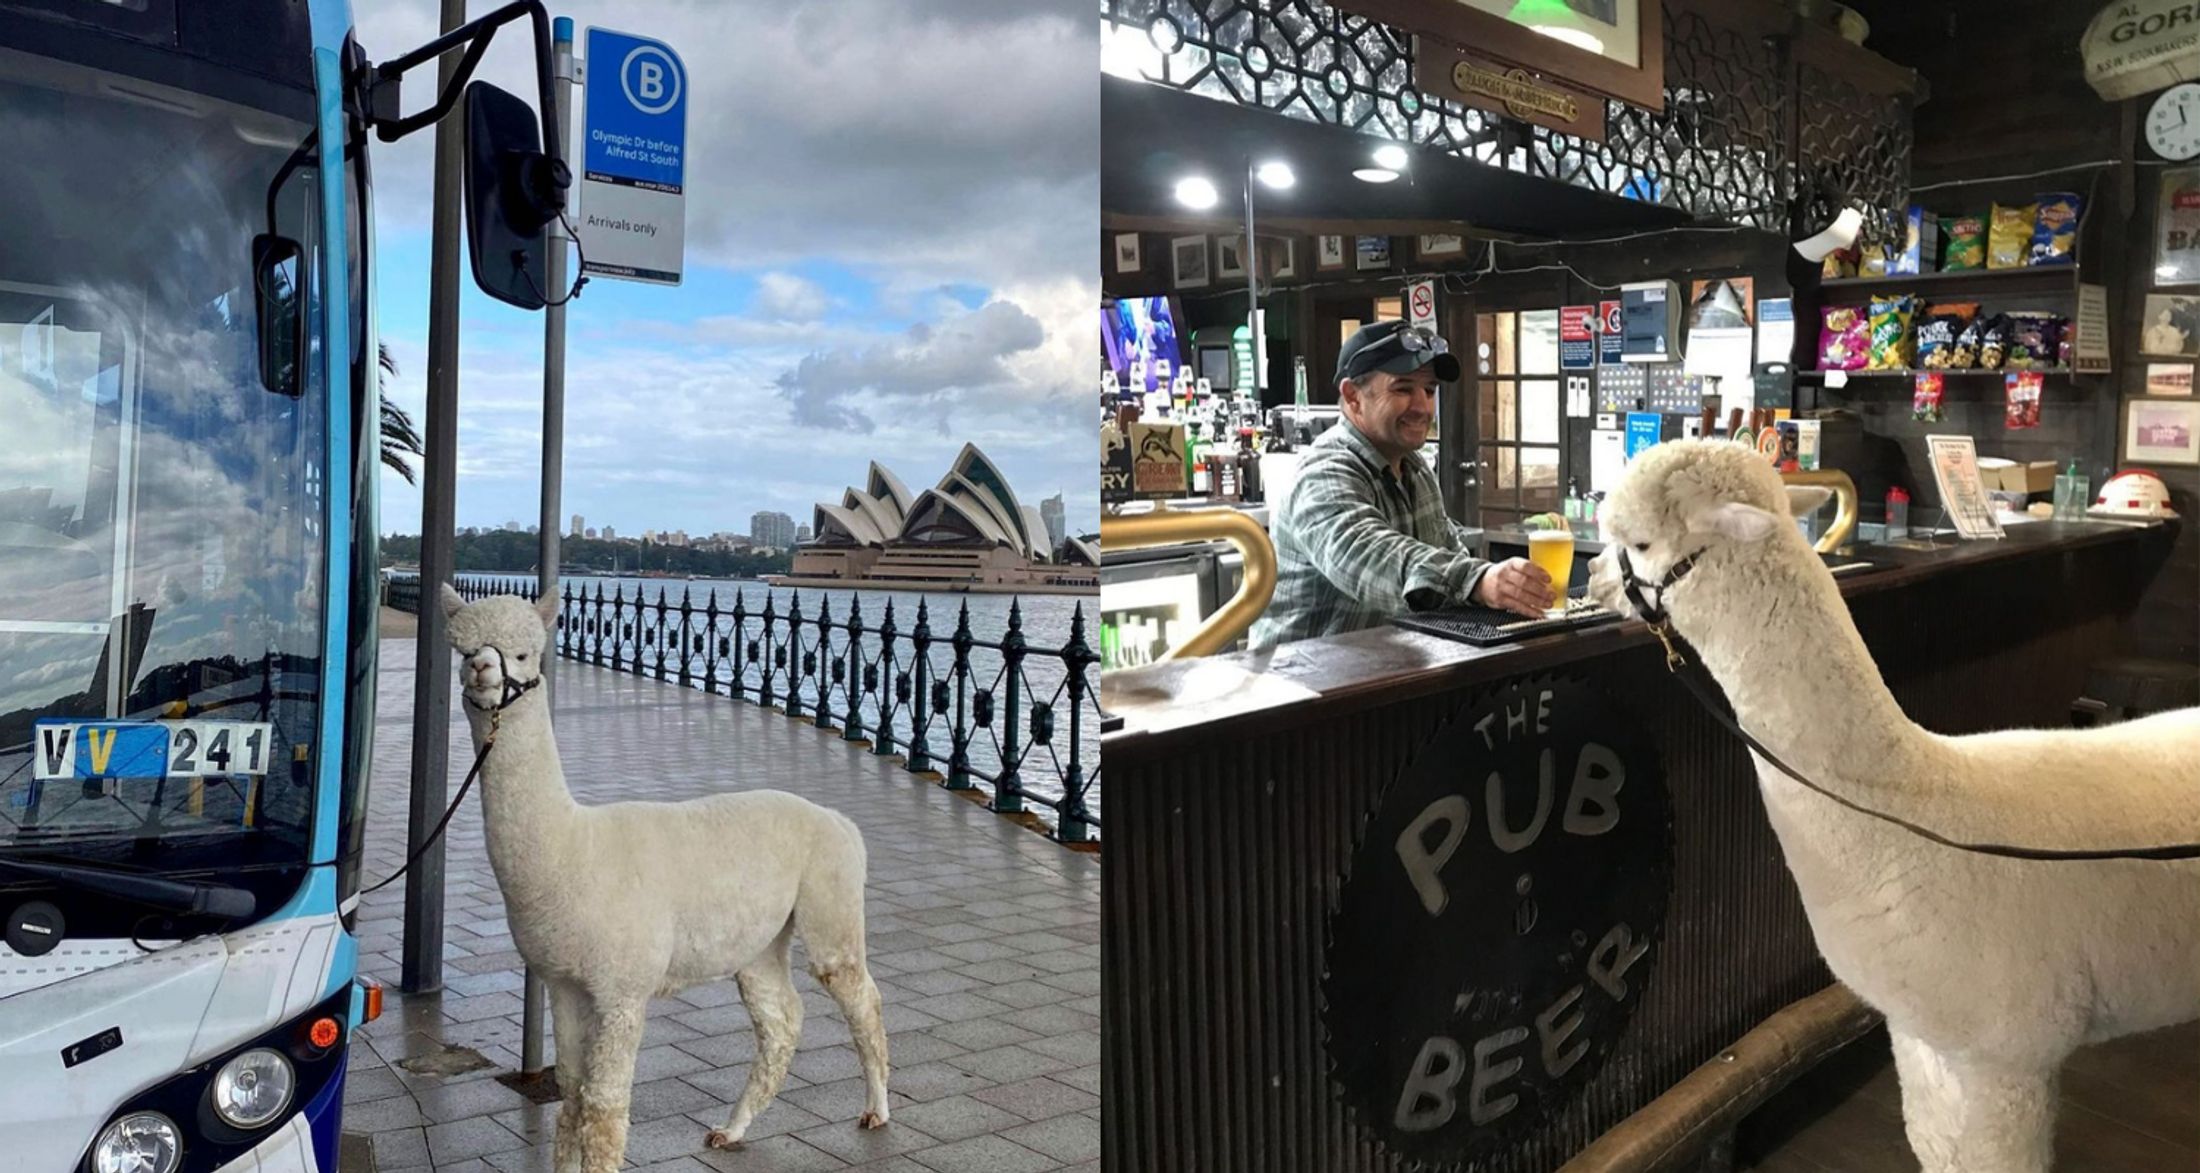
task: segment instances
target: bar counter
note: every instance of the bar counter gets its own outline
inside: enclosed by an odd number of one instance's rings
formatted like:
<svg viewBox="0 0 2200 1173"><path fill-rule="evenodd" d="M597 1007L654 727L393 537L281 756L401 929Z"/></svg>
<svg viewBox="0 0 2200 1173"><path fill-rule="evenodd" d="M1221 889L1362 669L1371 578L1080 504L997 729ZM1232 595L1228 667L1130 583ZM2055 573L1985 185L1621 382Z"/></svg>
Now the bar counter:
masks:
<svg viewBox="0 0 2200 1173"><path fill-rule="evenodd" d="M1392 1170L1473 1160L1490 1173L1550 1171L1778 1010L1827 986L1826 973L1762 808L1748 755L1669 677L1656 638L1630 620L1486 649L1394 628L1105 674L1102 708L1124 724L1103 738L1112 847L1104 875L1105 1167L1125 1171ZM1883 676L1912 720L1942 733L2066 725L2092 665L2128 649L2127 620L2167 556L2175 525L2090 522L2013 524L2002 541L1941 540L1938 550L1869 545L1830 560L1873 564L1836 577ZM1792 671L1810 673L1812 648L1795 648Z"/></svg>

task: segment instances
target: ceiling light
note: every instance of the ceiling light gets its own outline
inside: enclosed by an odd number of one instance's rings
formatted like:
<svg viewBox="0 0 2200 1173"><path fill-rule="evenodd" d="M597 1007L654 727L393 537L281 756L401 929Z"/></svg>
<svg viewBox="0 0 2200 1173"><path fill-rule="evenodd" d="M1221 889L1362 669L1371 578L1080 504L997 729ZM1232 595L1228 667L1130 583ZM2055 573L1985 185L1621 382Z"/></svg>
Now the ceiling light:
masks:
<svg viewBox="0 0 2200 1173"><path fill-rule="evenodd" d="M1374 183L1390 183L1399 177L1398 171L1382 168L1363 168L1355 170L1352 174L1355 178L1365 182Z"/></svg>
<svg viewBox="0 0 2200 1173"><path fill-rule="evenodd" d="M1270 161L1259 165L1255 172L1255 177L1266 186L1276 189L1287 189L1295 185L1295 174L1288 164L1280 161Z"/></svg>
<svg viewBox="0 0 2200 1173"><path fill-rule="evenodd" d="M1175 197L1182 205L1195 210L1204 210L1215 206L1219 199L1217 189L1210 181L1202 177L1195 176L1180 180L1175 187Z"/></svg>
<svg viewBox="0 0 2200 1173"><path fill-rule="evenodd" d="M1408 155L1403 147L1396 145L1384 145L1374 150L1373 159L1378 167L1395 172L1404 170L1408 163Z"/></svg>

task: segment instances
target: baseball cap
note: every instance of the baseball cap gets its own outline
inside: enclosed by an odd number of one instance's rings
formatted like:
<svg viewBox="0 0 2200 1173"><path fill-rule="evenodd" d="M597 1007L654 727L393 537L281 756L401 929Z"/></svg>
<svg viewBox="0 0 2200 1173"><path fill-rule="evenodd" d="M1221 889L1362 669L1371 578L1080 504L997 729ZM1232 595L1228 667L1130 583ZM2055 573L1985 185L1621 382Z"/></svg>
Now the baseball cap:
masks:
<svg viewBox="0 0 2200 1173"><path fill-rule="evenodd" d="M1374 322L1361 328L1346 340L1339 351L1338 380L1361 378L1377 370L1402 375L1429 366L1439 381L1452 382L1460 378L1462 370L1457 358L1448 352L1448 345L1442 337L1427 329L1407 325L1403 320Z"/></svg>

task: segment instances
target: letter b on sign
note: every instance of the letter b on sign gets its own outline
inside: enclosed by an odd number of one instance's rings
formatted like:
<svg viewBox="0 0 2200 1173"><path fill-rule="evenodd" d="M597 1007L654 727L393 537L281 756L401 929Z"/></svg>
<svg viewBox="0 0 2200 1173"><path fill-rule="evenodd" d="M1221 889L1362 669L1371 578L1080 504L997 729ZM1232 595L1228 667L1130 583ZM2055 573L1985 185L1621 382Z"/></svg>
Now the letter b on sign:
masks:
<svg viewBox="0 0 2200 1173"><path fill-rule="evenodd" d="M638 66L638 97L643 101L654 103L661 100L664 92L663 73L661 65L652 61L643 61Z"/></svg>
<svg viewBox="0 0 2200 1173"><path fill-rule="evenodd" d="M650 115L664 114L680 100L681 84L679 71L665 51L653 45L644 45L631 51L623 61L620 71L620 84L629 103L639 112Z"/></svg>

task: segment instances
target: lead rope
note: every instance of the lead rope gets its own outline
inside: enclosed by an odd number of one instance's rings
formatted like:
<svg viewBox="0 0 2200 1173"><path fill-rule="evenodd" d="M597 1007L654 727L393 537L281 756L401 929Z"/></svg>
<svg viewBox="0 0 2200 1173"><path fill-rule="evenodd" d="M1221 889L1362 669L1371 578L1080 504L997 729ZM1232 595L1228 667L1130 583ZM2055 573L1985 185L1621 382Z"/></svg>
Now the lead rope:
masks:
<svg viewBox="0 0 2200 1173"><path fill-rule="evenodd" d="M1783 761L1737 722L1694 674L1682 671L1690 663L1675 644L1681 637L1672 628L1670 616L1663 605L1665 593L1693 568L1697 554L1681 560L1656 586L1647 585L1634 574L1624 547L1617 552L1625 593L1665 649L1667 666L1715 721L1779 771L1811 791L1851 811L1885 822L1938 845L1976 854L2033 861L2064 862L2123 860L2172 861L2200 859L2200 844L2176 844L2145 848L2086 850L2055 850L1962 842L1884 812L1869 808L1820 786ZM1645 599L1645 590L1657 590L1659 604L1653 608Z"/></svg>

